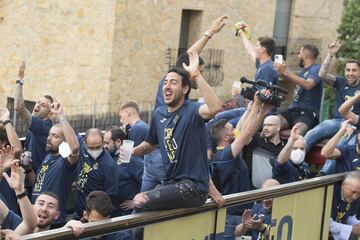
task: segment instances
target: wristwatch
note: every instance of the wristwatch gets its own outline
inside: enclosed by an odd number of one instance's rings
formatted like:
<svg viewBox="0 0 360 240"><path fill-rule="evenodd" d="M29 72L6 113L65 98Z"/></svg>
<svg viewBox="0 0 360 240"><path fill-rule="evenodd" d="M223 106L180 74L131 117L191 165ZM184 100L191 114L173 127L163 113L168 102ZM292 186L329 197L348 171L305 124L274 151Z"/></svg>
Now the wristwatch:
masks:
<svg viewBox="0 0 360 240"><path fill-rule="evenodd" d="M24 83L25 82L21 79L19 80L17 80L16 83L17 84L23 85Z"/></svg>
<svg viewBox="0 0 360 240"><path fill-rule="evenodd" d="M9 123L13 124L11 123L13 122L9 119L6 120L2 122L4 126Z"/></svg>
<svg viewBox="0 0 360 240"><path fill-rule="evenodd" d="M25 189L23 193L16 195L17 199L20 199L26 196L27 196L28 193L26 189Z"/></svg>

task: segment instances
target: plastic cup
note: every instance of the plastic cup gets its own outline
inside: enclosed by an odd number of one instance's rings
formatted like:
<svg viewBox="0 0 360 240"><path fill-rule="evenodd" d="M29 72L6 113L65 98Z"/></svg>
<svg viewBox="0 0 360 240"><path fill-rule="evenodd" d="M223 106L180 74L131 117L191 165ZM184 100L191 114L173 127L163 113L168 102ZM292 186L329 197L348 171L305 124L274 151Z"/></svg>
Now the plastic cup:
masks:
<svg viewBox="0 0 360 240"><path fill-rule="evenodd" d="M241 82L239 81L234 81L232 87L234 88L241 89Z"/></svg>
<svg viewBox="0 0 360 240"><path fill-rule="evenodd" d="M123 140L124 155L124 159L123 157L122 162L127 163L129 163L131 158L133 148L134 144L134 141L130 140Z"/></svg>

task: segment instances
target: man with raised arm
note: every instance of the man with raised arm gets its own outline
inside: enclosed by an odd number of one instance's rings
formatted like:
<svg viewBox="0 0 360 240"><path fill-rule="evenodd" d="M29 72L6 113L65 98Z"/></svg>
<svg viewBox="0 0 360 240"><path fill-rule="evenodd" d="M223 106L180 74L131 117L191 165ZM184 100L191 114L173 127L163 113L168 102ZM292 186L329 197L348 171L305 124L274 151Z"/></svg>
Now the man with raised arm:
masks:
<svg viewBox="0 0 360 240"><path fill-rule="evenodd" d="M36 199L42 192L47 191L55 193L59 198L60 217L55 221L54 225L61 226L65 224L66 220L66 206L68 194L71 188L71 184L74 180L76 167L79 157L79 142L77 136L67 120L64 114L62 103L58 102L54 102L51 106L51 113L58 117L60 122L52 127L49 132L46 147L49 152L44 159L37 172L32 194L32 202L35 203ZM59 148L61 144L64 149L68 148L68 151L60 152Z"/></svg>
<svg viewBox="0 0 360 240"><path fill-rule="evenodd" d="M275 162L273 170L273 178L282 184L298 181L310 178L310 171L308 165L304 162L305 158L305 145L306 143L303 137L299 133L299 124L297 124L291 129L291 134L289 138L287 143L279 154L277 159Z"/></svg>
<svg viewBox="0 0 360 240"><path fill-rule="evenodd" d="M47 154L46 149L46 144L49 131L52 126L50 106L53 102L53 98L49 95L45 95L38 100L35 105L31 114L25 107L23 95L24 76L26 64L23 61L19 69L18 78L16 82L15 105L15 109L19 115L23 120L28 130L26 137L25 146L25 150L32 152L32 167L35 173L36 172Z"/></svg>
<svg viewBox="0 0 360 240"><path fill-rule="evenodd" d="M209 176L206 149L206 139L205 124L204 120L212 118L217 112L221 110L221 105L220 101L203 77L199 70L199 58L197 52L195 51L189 53L190 62L189 66L184 65L185 70L181 68L170 69L164 80L163 92L165 105L158 108L154 113L150 128L149 133L145 141L133 149L133 155L142 155L151 152L159 144L162 157L169 161L170 165L162 184L154 189L146 192L141 193L135 196L134 201L135 208L147 211L151 210L181 208L182 207L195 207L200 206L206 201L209 189ZM186 99L191 89L190 84L191 80L197 85L205 100L205 104L192 102ZM121 149L121 155L125 154Z"/></svg>
<svg viewBox="0 0 360 240"><path fill-rule="evenodd" d="M356 92L360 90L360 62L355 60L347 60L345 66L344 77L338 76L333 75L328 73L329 67L331 62L335 55L340 49L341 45L337 41L329 45L329 51L326 57L321 66L319 73L320 79L327 84L333 87L336 91L335 104L334 103L333 117L332 119L328 119L322 122L312 129L306 133L305 138L307 144L306 151L308 152L314 144L324 139L332 137L339 129L343 120L341 115L338 110L339 108L346 100L355 95ZM360 102L353 105L352 111L356 114L360 114Z"/></svg>
<svg viewBox="0 0 360 240"><path fill-rule="evenodd" d="M280 113L282 129L292 128L295 124L299 123L298 127L302 136L310 129L311 129L317 124L318 124L323 85L318 74L320 67L316 62L317 57L319 52L317 47L313 45L307 44L300 48L298 56L300 62L300 66L302 69L299 76L294 73L289 71L284 63L283 64L277 63L274 64L275 68L283 79L296 84L296 87L293 102L286 111Z"/></svg>
<svg viewBox="0 0 360 240"><path fill-rule="evenodd" d="M337 160L335 164L335 173L339 173L351 171L356 170L360 170L360 161L356 160L360 158L360 141L355 145L350 145L338 144L341 138L345 135L348 123L351 121L347 120L342 123L342 125L339 130L326 144L321 151L321 155L328 159L332 159ZM359 141L360 135L358 132L357 137Z"/></svg>
<svg viewBox="0 0 360 240"><path fill-rule="evenodd" d="M11 173L10 177L7 173L3 173L4 178L5 178L9 185L15 192L21 211L23 218L22 219L15 213L6 206L4 202L0 200L0 220L1 228L9 229L13 229L17 234L22 235L32 233L38 223L38 220L30 201L27 196L27 193L24 187L24 177L23 170L20 166L20 160L13 160L11 163Z"/></svg>
<svg viewBox="0 0 360 240"><path fill-rule="evenodd" d="M256 72L254 77L254 81L263 80L267 82L275 85L279 85L278 74L273 65L273 60L272 62L271 57L275 52L276 47L275 42L272 38L266 37L260 37L258 38L255 46L251 43L249 39L246 35L244 30L247 26L242 25L242 27L237 30L246 50L250 56L251 60L255 63L256 68Z"/></svg>
<svg viewBox="0 0 360 240"><path fill-rule="evenodd" d="M254 98L254 102L251 107L251 110L240 132L238 137L235 138L234 129L224 118L213 125L211 130L212 140L217 144L217 152L212 155L213 180L221 192L225 195L242 192L250 190L248 167L240 155L244 147L249 140L255 133L265 116L271 108L271 106L265 104L261 109L262 104L256 96ZM228 208L226 218L224 235L224 239L235 239L234 232L237 224L241 223L241 218L243 211L247 206L246 204L240 205Z"/></svg>
<svg viewBox="0 0 360 240"><path fill-rule="evenodd" d="M3 107L0 110L0 167L1 171L0 178L0 188L1 190L0 195L0 199L2 199L8 207L11 210L18 214L21 212L17 203L15 192L11 189L7 182L8 181L2 181L2 172L10 173L10 163L14 158L19 159L22 151L22 146L20 141L17 135L14 127L10 119L10 113L7 108ZM24 168L27 167L26 173L34 175L29 168L29 166L23 166Z"/></svg>

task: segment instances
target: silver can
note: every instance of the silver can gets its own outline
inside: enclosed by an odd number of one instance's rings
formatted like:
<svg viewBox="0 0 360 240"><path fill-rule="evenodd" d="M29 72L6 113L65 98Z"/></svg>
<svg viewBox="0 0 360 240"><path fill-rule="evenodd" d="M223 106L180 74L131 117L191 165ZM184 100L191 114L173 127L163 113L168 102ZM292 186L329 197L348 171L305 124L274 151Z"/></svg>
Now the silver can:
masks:
<svg viewBox="0 0 360 240"><path fill-rule="evenodd" d="M31 161L32 155L33 154L29 151L24 151L21 156L21 161L22 165L27 166L29 166Z"/></svg>

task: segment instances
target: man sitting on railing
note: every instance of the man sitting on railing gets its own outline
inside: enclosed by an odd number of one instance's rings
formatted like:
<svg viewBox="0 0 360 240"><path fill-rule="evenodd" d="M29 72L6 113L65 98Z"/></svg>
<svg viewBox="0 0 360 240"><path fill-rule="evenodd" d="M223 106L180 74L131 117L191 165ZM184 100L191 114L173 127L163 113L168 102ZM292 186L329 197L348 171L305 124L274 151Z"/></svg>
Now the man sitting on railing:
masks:
<svg viewBox="0 0 360 240"><path fill-rule="evenodd" d="M245 210L242 216L242 223L236 226L235 235L240 236L248 234L251 232L252 240L264 239L268 239L270 232L270 228L272 205L272 198L263 199L261 203L255 203L251 210ZM271 187L279 185L279 182L274 179L268 179L262 184L262 189L267 189Z"/></svg>
<svg viewBox="0 0 360 240"><path fill-rule="evenodd" d="M282 129L292 128L295 124L299 123L300 134L304 136L306 132L317 124L319 120L319 113L322 95L323 85L318 74L320 67L316 62L317 57L319 52L317 47L313 45L307 44L300 48L298 57L300 62L300 67L303 68L298 76L287 69L285 64L275 63L274 65L281 77L285 80L287 80L297 85L295 90L295 94L293 102L286 111L280 113L282 124Z"/></svg>
<svg viewBox="0 0 360 240"><path fill-rule="evenodd" d="M138 155L142 155L150 152L159 144L163 158L167 159L170 163L169 169L164 179L163 184L150 191L141 193L135 196L134 203L136 209L148 211L150 210L169 209L201 206L207 199L209 188L209 179L208 164L206 148L205 124L204 120L212 118L215 114L221 110L221 102L205 80L199 70L199 58L197 52L189 52L190 62L189 66L184 65L185 70L181 68L177 68L171 69L165 77L163 91L164 99L166 106L159 107L154 113L148 137L143 143L133 149L133 154ZM192 81L197 85L205 100L206 105L186 100L191 89L190 81ZM120 153L123 157L124 153L123 148Z"/></svg>
<svg viewBox="0 0 360 240"><path fill-rule="evenodd" d="M214 124L211 130L212 139L216 144L217 152L212 155L212 159L210 169L213 169L213 180L217 188L225 195L247 191L250 189L249 184L249 174L247 166L240 154L245 145L254 134L262 121L271 108L271 106L265 104L261 107L262 104L256 96L250 112L241 129L239 136L235 138L233 126L224 119ZM241 215L246 205L232 207L227 209L226 221L225 226L224 239L235 239L234 233L236 225L241 223Z"/></svg>
<svg viewBox="0 0 360 240"><path fill-rule="evenodd" d="M332 205L330 223L330 230L332 237L336 240L347 240L351 235L355 236L360 237L360 221L357 219L356 214L359 208L360 204L359 198L360 196L360 172L356 171L347 174L345 178L341 184L335 184L334 189Z"/></svg>
<svg viewBox="0 0 360 240"><path fill-rule="evenodd" d="M311 174L308 166L306 162L304 161L305 157L305 140L300 134L299 124L295 124L292 129L290 136L287 143L279 154L274 166L273 171L273 178L277 180L282 184L298 181L310 178Z"/></svg>

